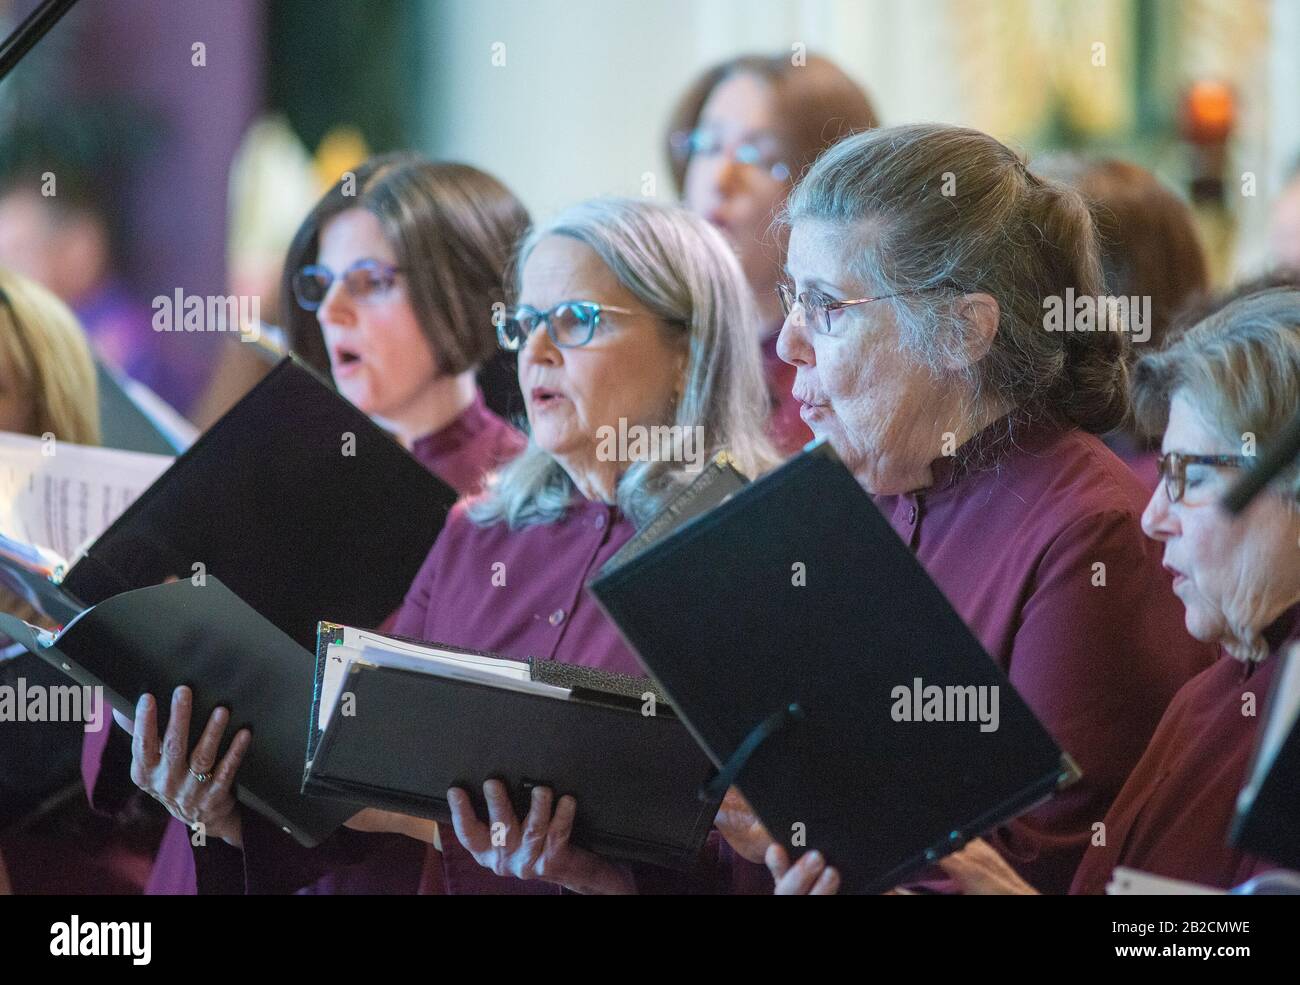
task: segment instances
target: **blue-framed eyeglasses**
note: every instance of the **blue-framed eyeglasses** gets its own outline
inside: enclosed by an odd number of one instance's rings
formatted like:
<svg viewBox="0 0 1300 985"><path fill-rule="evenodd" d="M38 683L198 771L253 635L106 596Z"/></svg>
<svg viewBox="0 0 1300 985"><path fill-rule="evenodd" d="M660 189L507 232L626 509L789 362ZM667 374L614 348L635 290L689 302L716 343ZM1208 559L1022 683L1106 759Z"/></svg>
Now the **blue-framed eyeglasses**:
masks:
<svg viewBox="0 0 1300 985"><path fill-rule="evenodd" d="M509 351L518 351L538 326L543 324L554 345L563 348L577 348L590 342L605 312L633 315L646 313L590 301L570 300L558 303L548 310L542 311L527 305L519 305L508 311L496 326L500 346Z"/></svg>
<svg viewBox="0 0 1300 985"><path fill-rule="evenodd" d="M360 259L348 267L341 275L337 275L326 266L319 264L306 265L293 275L292 286L298 305L309 312L318 310L336 278L341 278L350 297L361 303L379 299L393 287L398 273L404 272L404 267L388 265L373 259Z"/></svg>

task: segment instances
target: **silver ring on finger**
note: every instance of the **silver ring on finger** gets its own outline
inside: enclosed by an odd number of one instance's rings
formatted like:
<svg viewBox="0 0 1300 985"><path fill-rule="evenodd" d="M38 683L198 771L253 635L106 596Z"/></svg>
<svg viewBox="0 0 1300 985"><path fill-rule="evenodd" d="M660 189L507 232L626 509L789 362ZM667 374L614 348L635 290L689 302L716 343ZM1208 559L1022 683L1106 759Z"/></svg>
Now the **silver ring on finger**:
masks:
<svg viewBox="0 0 1300 985"><path fill-rule="evenodd" d="M199 783L206 783L211 777L213 773L207 772L196 772L192 766L187 766L187 772Z"/></svg>

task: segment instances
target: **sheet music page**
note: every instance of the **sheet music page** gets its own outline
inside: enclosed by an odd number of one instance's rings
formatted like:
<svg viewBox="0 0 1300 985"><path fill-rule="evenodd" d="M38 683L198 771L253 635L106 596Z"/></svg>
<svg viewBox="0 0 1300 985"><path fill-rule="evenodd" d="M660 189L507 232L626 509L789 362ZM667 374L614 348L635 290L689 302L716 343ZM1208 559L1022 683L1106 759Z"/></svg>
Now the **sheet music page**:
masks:
<svg viewBox="0 0 1300 985"><path fill-rule="evenodd" d="M71 562L82 547L95 539L174 461L173 457L92 447L0 431L0 532L11 538L44 548Z"/></svg>
<svg viewBox="0 0 1300 985"><path fill-rule="evenodd" d="M318 721L318 729L324 730L333 711L345 678L347 666L368 651L374 660L387 652L393 659L384 662L401 665L404 657L412 665L421 662L427 665L440 664L448 668L459 668L471 674L488 675L525 684L532 689L542 689L549 693L565 690L531 682L529 666L523 662L451 651L432 646L419 646L372 632L345 626L343 642L327 645L327 659L322 679Z"/></svg>

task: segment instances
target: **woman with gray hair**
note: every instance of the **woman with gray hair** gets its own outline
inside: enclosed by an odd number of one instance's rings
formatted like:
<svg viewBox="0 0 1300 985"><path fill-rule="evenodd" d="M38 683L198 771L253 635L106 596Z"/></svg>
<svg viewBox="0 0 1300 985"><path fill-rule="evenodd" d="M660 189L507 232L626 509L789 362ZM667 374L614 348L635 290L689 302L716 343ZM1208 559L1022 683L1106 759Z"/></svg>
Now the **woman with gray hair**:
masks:
<svg viewBox="0 0 1300 985"><path fill-rule="evenodd" d="M515 350L531 433L528 448L493 478L482 496L455 507L397 616L394 633L524 659L532 656L643 676L638 660L584 590L585 584L707 457L725 448L743 473L758 475L775 461L762 431L766 398L759 353L752 344L753 302L737 262L717 230L684 210L641 200L599 200L576 206L530 234L517 257L517 304L499 314L501 344ZM478 819L464 790L448 791L455 824L439 832L432 821L367 810L348 823L364 832L394 831L432 843L423 888L435 892L614 892L650 889L663 875L601 859L568 843L577 806L569 795L555 801L547 788L534 789L530 814L520 822L501 783L488 779L483 789L490 817ZM234 769L213 762L222 727L208 727L195 749L217 773L186 812L226 843L210 854L196 848L200 892L224 887L260 892L298 888L332 867L365 855L370 834L347 830L318 850L302 851L265 821L243 820L233 798ZM635 461L619 454L647 443L608 440L610 435L668 426L679 439ZM151 713L145 713L136 746L157 749ZM186 716L173 714L166 738L185 746ZM248 743L235 741L230 755L240 756ZM489 831L504 824L504 844Z"/></svg>
<svg viewBox="0 0 1300 985"><path fill-rule="evenodd" d="M1139 419L1163 436L1162 479L1142 516L1145 533L1164 547L1164 566L1175 574L1174 589L1185 607L1186 628L1198 639L1222 645L1223 656L1179 691L1161 720L1153 738L1104 820L1105 839L1089 844L1069 890L1073 893L1103 893L1116 865L1220 888L1234 887L1272 865L1229 845L1227 838L1263 714L1244 714L1246 706L1261 708L1280 670L1281 654L1300 637L1300 468L1292 466L1236 518L1217 506L1252 458L1243 452L1243 435L1267 447L1282 433L1300 405L1300 291L1275 289L1236 299L1189 330L1164 351L1144 357L1136 367L1134 391ZM967 894L1025 894L1038 892L982 840L941 862ZM810 885L800 863L784 874L781 889L793 891Z"/></svg>
<svg viewBox="0 0 1300 985"><path fill-rule="evenodd" d="M1103 293L1095 235L1087 206L1075 191L1034 177L1011 150L981 132L936 124L871 130L837 143L820 157L788 201L790 285L781 287L787 313L777 351L797 369L793 392L816 436L827 438L1018 691L1082 770L1083 779L1033 811L991 833L990 840L1015 869L1051 891L1064 892L1090 839L1177 689L1212 660L1212 652L1187 635L1157 551L1140 530L1144 488L1095 435L1115 427L1127 415L1125 337L1067 317L1063 324L1044 318L1056 306ZM769 843L738 808L722 831L737 852L754 863L762 860Z"/></svg>

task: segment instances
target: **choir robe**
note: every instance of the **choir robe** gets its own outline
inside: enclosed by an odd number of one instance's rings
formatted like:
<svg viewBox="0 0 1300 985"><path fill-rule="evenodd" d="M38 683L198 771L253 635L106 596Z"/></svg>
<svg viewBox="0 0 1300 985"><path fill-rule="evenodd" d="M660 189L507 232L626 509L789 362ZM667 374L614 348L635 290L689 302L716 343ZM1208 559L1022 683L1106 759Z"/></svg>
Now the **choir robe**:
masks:
<svg viewBox="0 0 1300 985"><path fill-rule="evenodd" d="M485 474L518 454L527 442L522 434L488 409L480 391L471 405L445 427L412 443L412 455L461 495L478 492ZM317 885L308 888L309 879L292 887L306 892L415 893L423 857L422 847L405 837L391 836L383 849L371 848L361 861L328 872ZM110 721L99 733L88 733L82 748L82 774L92 807L110 813L120 808L126 797L137 789L129 782L130 738ZM145 891L149 894L179 895L196 893L196 878L189 830L175 818L167 824ZM245 827L256 828L260 820L245 812Z"/></svg>
<svg viewBox="0 0 1300 985"><path fill-rule="evenodd" d="M770 411L766 432L773 444L782 455L789 456L796 453L814 437L800 415L800 404L791 393L797 368L783 361L776 352L780 326L775 330L762 341L763 368L770 399Z"/></svg>
<svg viewBox="0 0 1300 985"><path fill-rule="evenodd" d="M1018 873L1044 892L1065 894L1090 836L1142 754L1164 710L1178 689L1217 657L1217 648L1196 642L1185 632L1182 607L1161 564L1162 546L1144 536L1139 521L1148 497L1140 482L1094 435L1028 419L1019 412L990 426L948 456L933 461L931 486L907 494L874 497L877 506L1062 748L1081 766L1083 779L1045 804L987 835ZM736 890L771 891L771 879L761 867L736 859L725 845L722 855L736 869ZM935 878L919 885L943 892L954 888L935 870ZM1017 437L1008 441L1009 423Z"/></svg>
<svg viewBox="0 0 1300 985"><path fill-rule="evenodd" d="M1120 865L1164 876L1227 889L1277 865L1229 846L1228 836L1239 792L1244 783L1272 684L1286 649L1300 637L1300 606L1293 607L1264 634L1271 647L1268 657L1257 663L1239 660L1226 654L1178 692L1162 719L1151 742L1105 818L1105 845L1088 844L1070 891L1081 894L1103 894L1114 868ZM1254 715L1243 714L1248 693L1253 695Z"/></svg>
<svg viewBox="0 0 1300 985"><path fill-rule="evenodd" d="M575 497L562 519L512 530L502 523L480 526L469 519L464 502L455 508L407 595L393 631L400 635L485 650L516 659L531 657L558 660L643 677L638 660L586 590L586 583L634 533L634 526L615 507ZM197 852L200 892L285 892L372 852L378 836L344 829L313 850L301 849L271 825L245 813L243 854L224 845ZM423 884L425 891L451 894L472 893L558 894L562 891L556 884L499 877L479 866L457 841L450 825L441 825L442 853L429 848ZM642 865L630 867L641 892L716 892L724 886L718 868L717 837L710 838L695 872L682 874ZM423 856L425 847L411 841Z"/></svg>

